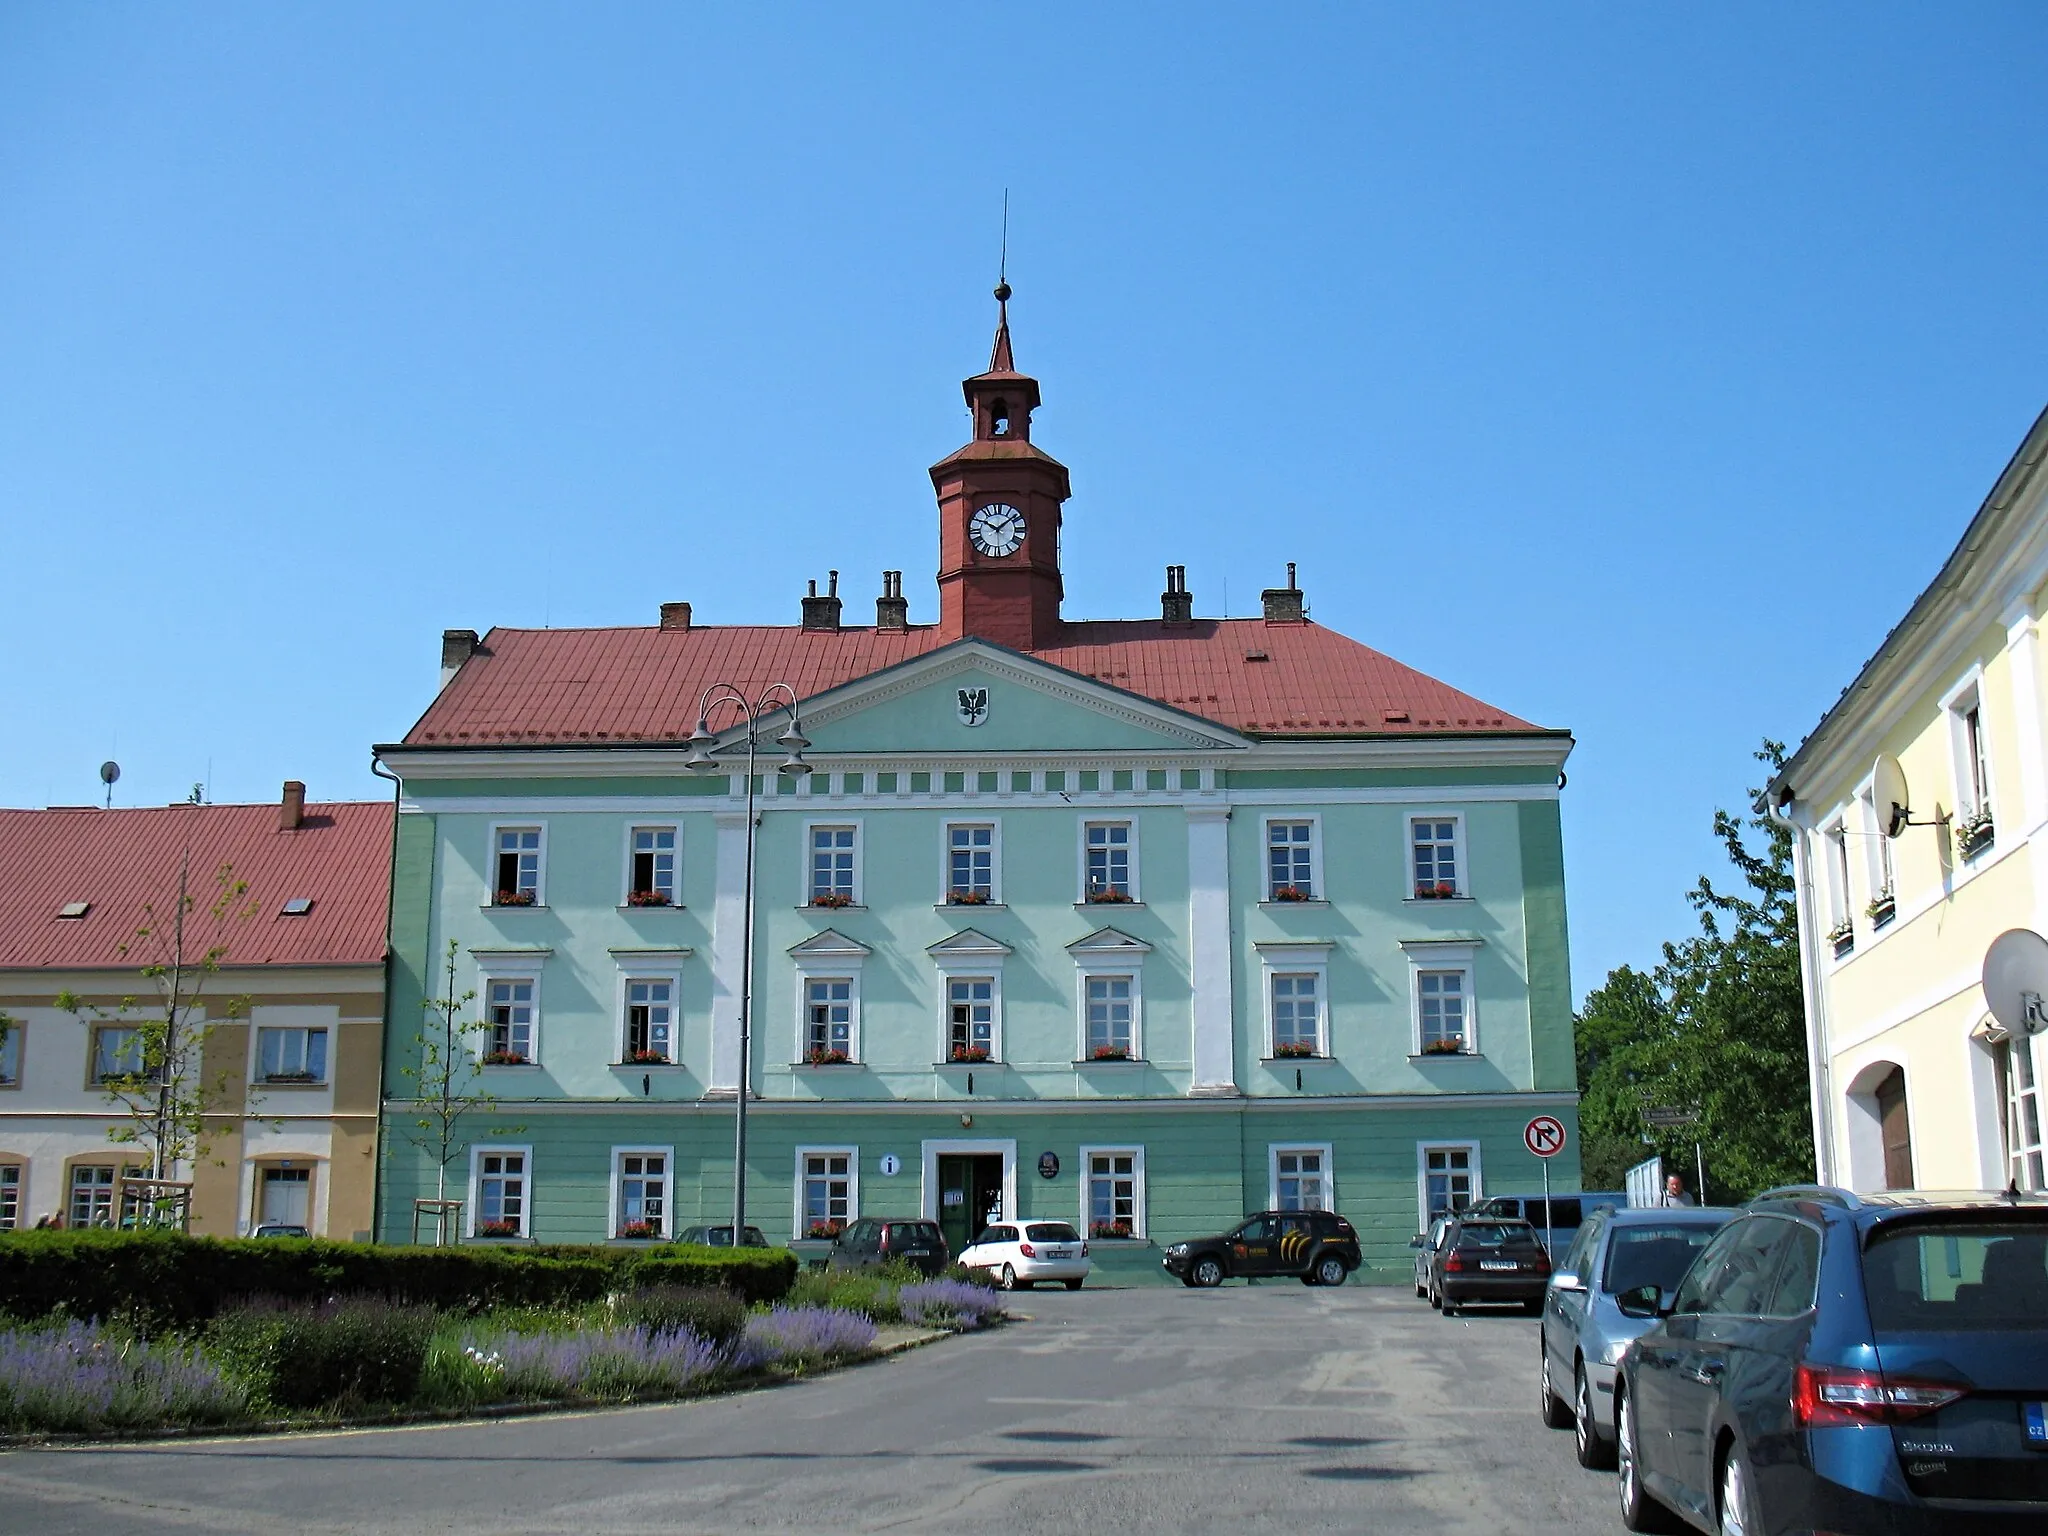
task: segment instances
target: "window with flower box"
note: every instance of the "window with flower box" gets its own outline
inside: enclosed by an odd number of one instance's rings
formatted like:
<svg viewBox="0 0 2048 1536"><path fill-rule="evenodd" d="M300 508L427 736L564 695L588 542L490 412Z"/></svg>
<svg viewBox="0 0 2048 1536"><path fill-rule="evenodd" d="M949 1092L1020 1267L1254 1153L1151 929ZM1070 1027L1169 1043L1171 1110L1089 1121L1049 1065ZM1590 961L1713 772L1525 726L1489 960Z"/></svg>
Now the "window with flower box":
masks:
<svg viewBox="0 0 2048 1536"><path fill-rule="evenodd" d="M806 1016L803 1060L810 1065L832 1065L848 1063L855 1059L854 1046L855 985L852 977L808 977L804 984Z"/></svg>
<svg viewBox="0 0 2048 1536"><path fill-rule="evenodd" d="M1316 861L1317 825L1313 819L1275 819L1266 821L1267 888L1266 899L1272 902L1303 902L1317 899Z"/></svg>
<svg viewBox="0 0 2048 1536"><path fill-rule="evenodd" d="M1826 859L1826 895L1830 925L1826 938L1838 958L1851 953L1854 947L1854 929L1847 832L1843 822L1838 818L1821 830Z"/></svg>
<svg viewBox="0 0 2048 1536"><path fill-rule="evenodd" d="M617 1148L613 1155L613 1236L622 1239L665 1239L669 1234L670 1208L668 1198L672 1149L664 1148Z"/></svg>
<svg viewBox="0 0 2048 1536"><path fill-rule="evenodd" d="M950 904L983 905L999 902L999 855L997 827L992 823L949 823L946 827L947 855L945 901Z"/></svg>
<svg viewBox="0 0 2048 1536"><path fill-rule="evenodd" d="M1146 1236L1144 1200L1144 1156L1142 1148L1085 1147L1080 1150L1084 1172L1083 1230L1094 1240L1142 1239Z"/></svg>
<svg viewBox="0 0 2048 1536"><path fill-rule="evenodd" d="M951 977L947 979L948 1013L947 1060L955 1062L979 1062L993 1059L995 1048L996 983L994 977Z"/></svg>
<svg viewBox="0 0 2048 1536"><path fill-rule="evenodd" d="M628 977L625 981L625 1041L624 1062L636 1065L665 1065L675 1062L675 981L666 977Z"/></svg>
<svg viewBox="0 0 2048 1536"><path fill-rule="evenodd" d="M259 1027L257 1031L257 1081L267 1084L321 1084L327 1081L328 1030L324 1028L306 1027Z"/></svg>
<svg viewBox="0 0 2048 1536"><path fill-rule="evenodd" d="M1478 941L1404 941L1402 946L1409 959L1414 1030L1412 1053L1423 1058L1478 1053L1474 982Z"/></svg>
<svg viewBox="0 0 2048 1536"><path fill-rule="evenodd" d="M1086 1015L1086 1060L1128 1059L1135 1056L1135 977L1130 975L1091 975L1085 979Z"/></svg>
<svg viewBox="0 0 2048 1536"><path fill-rule="evenodd" d="M479 1147L472 1149L471 1209L473 1214L473 1235L480 1237L524 1237L528 1234L531 1149L523 1147Z"/></svg>
<svg viewBox="0 0 2048 1536"><path fill-rule="evenodd" d="M816 824L808 828L808 901L811 906L830 908L858 905L858 871L859 827L851 824Z"/></svg>
<svg viewBox="0 0 2048 1536"><path fill-rule="evenodd" d="M488 1033L482 1060L486 1066L529 1066L534 1060L537 981L530 976L487 979L485 990Z"/></svg>
<svg viewBox="0 0 2048 1536"><path fill-rule="evenodd" d="M1410 818L1413 894L1415 899L1448 899L1464 894L1460 871L1460 818L1448 815L1430 815Z"/></svg>
<svg viewBox="0 0 2048 1536"><path fill-rule="evenodd" d="M635 907L662 907L676 905L678 900L677 859L678 834L675 826L635 826L630 831L630 861L626 904Z"/></svg>
<svg viewBox="0 0 2048 1536"><path fill-rule="evenodd" d="M796 1229L798 1237L814 1240L828 1240L836 1236L857 1216L857 1148L799 1148L797 1154L799 1172Z"/></svg>
<svg viewBox="0 0 2048 1536"><path fill-rule="evenodd" d="M1313 972L1281 973L1272 974L1273 1057L1278 1058L1314 1057L1321 1054L1321 1019L1320 976Z"/></svg>
<svg viewBox="0 0 2048 1536"><path fill-rule="evenodd" d="M1134 902L1137 898L1135 872L1133 824L1127 820L1089 821L1083 824L1083 901L1089 903L1116 904Z"/></svg>
<svg viewBox="0 0 2048 1536"><path fill-rule="evenodd" d="M544 829L536 825L498 826L493 829L493 891L491 904L506 907L528 907L543 905L543 877Z"/></svg>
<svg viewBox="0 0 2048 1536"><path fill-rule="evenodd" d="M124 1078L144 1077L148 1070L147 1049L142 1031L138 1027L123 1025L97 1025L92 1030L92 1064L93 1082L100 1084Z"/></svg>

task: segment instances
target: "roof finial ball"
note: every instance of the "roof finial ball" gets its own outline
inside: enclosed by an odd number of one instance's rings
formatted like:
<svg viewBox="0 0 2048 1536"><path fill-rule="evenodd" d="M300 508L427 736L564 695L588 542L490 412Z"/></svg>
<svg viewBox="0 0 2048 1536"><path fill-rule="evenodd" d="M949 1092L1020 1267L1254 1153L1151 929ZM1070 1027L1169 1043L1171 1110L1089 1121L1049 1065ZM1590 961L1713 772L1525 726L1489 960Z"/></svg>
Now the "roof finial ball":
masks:
<svg viewBox="0 0 2048 1536"><path fill-rule="evenodd" d="M1005 280L999 283L993 291L999 303L1005 303L1012 295L1012 290Z"/></svg>

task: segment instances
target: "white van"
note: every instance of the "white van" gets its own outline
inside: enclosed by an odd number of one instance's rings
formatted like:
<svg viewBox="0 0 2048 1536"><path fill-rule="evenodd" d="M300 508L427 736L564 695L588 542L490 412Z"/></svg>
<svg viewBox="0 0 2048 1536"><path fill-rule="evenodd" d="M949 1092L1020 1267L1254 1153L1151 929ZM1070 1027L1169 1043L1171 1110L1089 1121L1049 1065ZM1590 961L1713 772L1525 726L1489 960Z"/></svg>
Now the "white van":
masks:
<svg viewBox="0 0 2048 1536"><path fill-rule="evenodd" d="M1627 1208L1627 1192L1598 1191L1588 1192L1554 1193L1549 1198L1549 1224L1545 1232L1545 1201L1542 1192L1488 1196L1463 1215L1527 1220L1544 1233L1546 1250L1554 1255L1565 1252L1585 1217L1599 1210Z"/></svg>

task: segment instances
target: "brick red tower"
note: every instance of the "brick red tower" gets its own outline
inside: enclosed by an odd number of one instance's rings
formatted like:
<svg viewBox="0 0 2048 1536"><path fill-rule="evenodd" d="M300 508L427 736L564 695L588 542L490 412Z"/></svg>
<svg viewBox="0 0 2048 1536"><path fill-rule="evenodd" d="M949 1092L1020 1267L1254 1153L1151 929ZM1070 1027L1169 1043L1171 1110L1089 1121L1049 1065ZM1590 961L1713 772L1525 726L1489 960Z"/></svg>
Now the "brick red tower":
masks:
<svg viewBox="0 0 2048 1536"><path fill-rule="evenodd" d="M1059 637L1063 591L1059 560L1062 503L1071 495L1067 468L1030 443L1030 413L1039 405L1038 381L1015 371L1007 322L1008 284L998 285L999 318L989 370L964 381L962 388L973 415L973 440L930 470L940 509L940 635L949 640L973 635L1025 652L1054 643Z"/></svg>

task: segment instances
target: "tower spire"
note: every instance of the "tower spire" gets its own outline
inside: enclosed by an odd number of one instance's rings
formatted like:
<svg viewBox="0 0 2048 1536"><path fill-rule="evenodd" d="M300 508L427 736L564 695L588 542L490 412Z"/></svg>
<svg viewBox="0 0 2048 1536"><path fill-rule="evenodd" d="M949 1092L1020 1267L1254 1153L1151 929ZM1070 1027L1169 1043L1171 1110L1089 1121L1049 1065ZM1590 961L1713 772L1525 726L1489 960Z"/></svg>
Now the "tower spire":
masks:
<svg viewBox="0 0 2048 1536"><path fill-rule="evenodd" d="M990 373L1011 373L1015 371L1010 333L1007 318L1007 301L1012 291L1007 282L999 282L993 293L999 303L999 314L989 369Z"/></svg>

